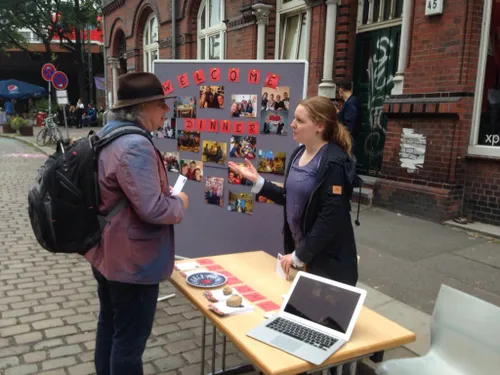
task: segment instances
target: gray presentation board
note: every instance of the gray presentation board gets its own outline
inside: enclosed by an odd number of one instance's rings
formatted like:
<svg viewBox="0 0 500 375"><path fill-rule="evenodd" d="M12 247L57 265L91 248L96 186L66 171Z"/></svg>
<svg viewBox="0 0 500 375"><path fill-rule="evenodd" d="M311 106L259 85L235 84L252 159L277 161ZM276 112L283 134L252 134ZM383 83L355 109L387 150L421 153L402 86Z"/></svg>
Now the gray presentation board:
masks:
<svg viewBox="0 0 500 375"><path fill-rule="evenodd" d="M298 146L293 137L290 126L297 103L307 95L308 62L303 60L287 61L275 60L156 60L154 64L154 72L168 91L173 90L169 95L179 97L192 97L196 102L196 114L192 110L192 101L186 98L182 102L176 98L167 100L170 110L165 117L175 118L176 133L190 125L190 118L206 120L204 131L200 132L200 151L178 151L178 139L168 138L167 123L171 124L171 120L166 120L165 130L155 136L155 144L161 152L179 152L179 160L202 161L203 141L225 142L226 146L226 158L225 163L203 162L202 181L188 180L183 190L189 196L189 207L181 224L175 226L176 255L188 257L199 257L257 250L263 250L272 255L283 251L282 229L283 225L283 208L275 204L257 202L253 196L253 214L237 212L247 210L251 205L242 199L231 207L237 211L229 211L229 192L250 194L251 186L228 183L228 160L244 163L244 158L230 157L231 147L230 141L236 130L244 130L243 137L256 136L256 156L251 162L257 167L259 160L259 150L286 153L285 166L294 148ZM208 177L224 178L222 206L205 203L205 185ZM282 105L285 91L289 97L287 116L280 102L274 105L275 112L266 112L262 122L262 92L280 94ZM255 117L232 117L233 104L233 95L236 103L256 99ZM214 89L205 95L206 107L200 108L200 89L210 85ZM263 177L282 184L285 176L273 173L262 173ZM281 167L281 161L270 159L263 167L278 171ZM264 86L269 74L274 79L280 76L276 90ZM208 158L220 161L220 153L209 143ZM180 173L168 171L169 184L174 185ZM260 130L256 135L248 134L250 124L257 122ZM224 108L216 108L215 99L220 107L220 85L224 88ZM209 127L211 120L218 120L218 131L213 133ZM194 76L201 77L203 72L206 81L196 85ZM217 77L214 67L219 69L220 81L212 81L211 76ZM249 79L255 82L256 73L260 73L259 84L249 83ZM223 125L224 119L230 122L230 133ZM273 109L269 100L265 111ZM233 82L239 69L239 82ZM209 196L211 203L218 203L213 196ZM189 85L181 89L181 86L188 81ZM283 122L284 127L278 136ZM234 129L235 121L238 127Z"/></svg>

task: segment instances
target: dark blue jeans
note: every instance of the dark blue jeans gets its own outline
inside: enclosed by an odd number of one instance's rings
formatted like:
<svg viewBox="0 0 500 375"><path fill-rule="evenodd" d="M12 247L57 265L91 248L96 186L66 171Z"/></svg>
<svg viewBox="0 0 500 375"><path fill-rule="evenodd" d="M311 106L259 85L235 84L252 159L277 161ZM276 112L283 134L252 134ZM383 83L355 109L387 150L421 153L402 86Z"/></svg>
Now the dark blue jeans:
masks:
<svg viewBox="0 0 500 375"><path fill-rule="evenodd" d="M97 329L95 356L96 375L143 375L142 357L148 338L151 334L159 290L159 284L151 285L132 284L109 281L96 269L92 268L95 277L98 283L98 293L100 301L100 311Z"/></svg>

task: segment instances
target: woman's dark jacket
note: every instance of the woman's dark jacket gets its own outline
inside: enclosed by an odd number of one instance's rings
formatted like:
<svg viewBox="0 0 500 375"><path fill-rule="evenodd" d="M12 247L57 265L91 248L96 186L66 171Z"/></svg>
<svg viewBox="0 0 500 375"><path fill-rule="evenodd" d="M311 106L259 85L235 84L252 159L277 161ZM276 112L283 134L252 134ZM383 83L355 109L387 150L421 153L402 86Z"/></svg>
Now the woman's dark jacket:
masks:
<svg viewBox="0 0 500 375"><path fill-rule="evenodd" d="M351 176L355 176L355 162L336 144L332 142L327 145L318 169L316 183L302 216L301 221L304 238L299 247L295 248L291 232L286 217L286 192L284 187L280 187L266 180L259 194L285 207L284 212L284 248L286 255L295 251L296 256L307 265L307 272L351 285L355 285L358 279L356 246L350 212L353 183ZM295 156L305 147L300 146L291 154L285 173L285 182Z"/></svg>

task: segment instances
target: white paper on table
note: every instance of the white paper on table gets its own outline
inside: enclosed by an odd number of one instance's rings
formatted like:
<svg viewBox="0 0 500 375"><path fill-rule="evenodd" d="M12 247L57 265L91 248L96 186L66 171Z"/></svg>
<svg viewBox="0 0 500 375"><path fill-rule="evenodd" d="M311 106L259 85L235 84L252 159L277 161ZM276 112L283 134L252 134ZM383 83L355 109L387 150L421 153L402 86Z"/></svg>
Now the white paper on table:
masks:
<svg viewBox="0 0 500 375"><path fill-rule="evenodd" d="M177 180L172 190L172 195L178 195L182 190L188 178L182 175L179 175Z"/></svg>
<svg viewBox="0 0 500 375"><path fill-rule="evenodd" d="M254 310L254 309L253 305L248 302L244 299L243 298L242 305L239 307L231 307L227 306L226 302L220 302L209 305L209 309L218 310L216 311L220 313L225 316L229 315L233 315L250 312Z"/></svg>
<svg viewBox="0 0 500 375"><path fill-rule="evenodd" d="M179 271L183 271L192 270L199 268L200 268L200 265L196 262L185 262L181 263L175 263L175 269Z"/></svg>
<svg viewBox="0 0 500 375"><path fill-rule="evenodd" d="M282 259L282 254L278 253L277 257L276 270L276 274L280 277L286 280L288 280L288 278L286 274L282 268L280 262L281 257Z"/></svg>
<svg viewBox="0 0 500 375"><path fill-rule="evenodd" d="M232 293L228 295L224 295L223 290L223 289L214 290L210 291L210 293L214 299L215 298L218 302L223 302L227 301L227 299L233 295L237 295L241 296L242 295L233 288Z"/></svg>

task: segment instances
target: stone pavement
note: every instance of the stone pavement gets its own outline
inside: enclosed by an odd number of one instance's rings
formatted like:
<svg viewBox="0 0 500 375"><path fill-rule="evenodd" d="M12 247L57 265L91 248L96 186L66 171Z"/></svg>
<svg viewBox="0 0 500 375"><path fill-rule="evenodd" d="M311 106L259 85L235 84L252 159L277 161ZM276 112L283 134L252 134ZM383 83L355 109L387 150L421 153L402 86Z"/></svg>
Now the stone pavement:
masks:
<svg viewBox="0 0 500 375"><path fill-rule="evenodd" d="M37 150L13 139L0 138L0 302L0 375L34 374L81 375L95 373L92 362L98 305L95 282L86 261L78 256L53 255L40 248L33 236L27 213L27 191L32 185L37 168L44 162L44 156ZM498 284L500 252L497 244L489 240L435 224L376 209L365 209L361 216L361 227L355 229L361 257L360 267L361 286L368 290L366 305L417 333L417 342L387 353L388 358L421 355L428 351L430 314L440 284L444 282L495 303L500 302ZM154 326L144 357L146 374L168 374L175 375L198 374L200 367L200 353L201 321L200 314L167 283L163 283L160 290L162 295L176 293L175 298L159 303ZM245 356L229 343L227 365L232 366L246 361ZM371 362L360 369L359 375L373 374ZM218 337L217 353L221 352L221 338ZM209 372L210 361L206 361L205 370ZM210 346L205 355L210 356Z"/></svg>

